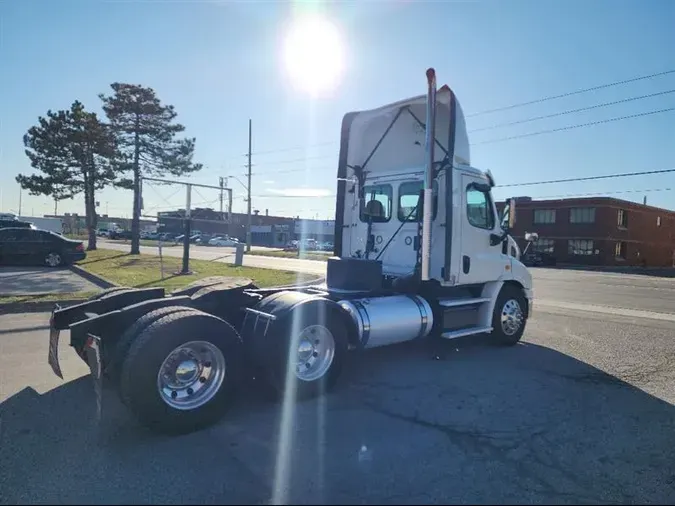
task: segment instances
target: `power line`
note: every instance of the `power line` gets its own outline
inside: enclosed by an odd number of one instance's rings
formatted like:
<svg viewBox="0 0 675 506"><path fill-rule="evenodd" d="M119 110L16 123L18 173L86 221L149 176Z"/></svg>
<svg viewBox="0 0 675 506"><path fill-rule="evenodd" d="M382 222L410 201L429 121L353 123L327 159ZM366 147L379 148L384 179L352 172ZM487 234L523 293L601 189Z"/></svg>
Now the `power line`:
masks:
<svg viewBox="0 0 675 506"><path fill-rule="evenodd" d="M675 69L634 78L605 84L583 89L556 95L544 97L542 98L501 107L483 111L464 116L468 118L512 109L534 104L540 103L557 99L607 88L647 79L675 73Z"/></svg>
<svg viewBox="0 0 675 506"><path fill-rule="evenodd" d="M533 182L515 183L500 185L496 185L496 187L504 187L527 186L561 183L586 181L624 177L670 173L675 172L675 168L668 168L670 169L654 170L637 172L619 173L605 175L569 178L564 179L537 181Z"/></svg>
<svg viewBox="0 0 675 506"><path fill-rule="evenodd" d="M675 69L665 71L614 82L604 84L592 87L556 95L549 96L525 102L513 104L493 109L465 115L466 118L478 116L517 108L525 106L544 102L597 90L604 89L630 83L662 76L675 73ZM271 154L298 150L337 144L338 143L333 141L289 148L284 148L251 153L255 155ZM571 111L575 113L581 111ZM238 157L231 160L240 159ZM245 157L247 155L240 155Z"/></svg>
<svg viewBox="0 0 675 506"><path fill-rule="evenodd" d="M591 122L544 130L523 134L471 143L470 146L495 143L529 137L592 126L652 115L671 111L675 110L675 107L651 111ZM539 119L573 113L592 109L623 102L661 95L668 93L675 93L674 89L669 91L652 94L641 97L635 97L614 102L592 106L571 111L567 111L537 118L532 118L518 122L512 124L522 123ZM334 154L314 157L304 158L299 158L266 164L270 166L274 166L283 164L304 162L308 160L314 160L331 158L335 158ZM280 171L257 173L254 175L266 175L290 173L305 171L305 168L300 168L284 171ZM489 128L495 128L502 125L497 125Z"/></svg>
<svg viewBox="0 0 675 506"><path fill-rule="evenodd" d="M323 142L310 145L301 146L290 148L275 149L275 150L260 151L252 153L257 156L276 153L293 151L297 150L323 146L337 144L337 142L333 141Z"/></svg>
<svg viewBox="0 0 675 506"><path fill-rule="evenodd" d="M645 95L594 105L541 116L534 117L522 120L498 124L492 126L475 129L468 132L471 133L488 130L525 123L545 119L571 114L605 107L644 99L674 93L675 89L671 90Z"/></svg>
<svg viewBox="0 0 675 506"><path fill-rule="evenodd" d="M643 193L665 191L671 191L673 188L657 188L653 189L633 190L616 191L608 192L585 193L579 194L565 194L546 196L537 197L533 197L533 199L544 199L567 198L576 197L599 196L630 193Z"/></svg>
<svg viewBox="0 0 675 506"><path fill-rule="evenodd" d="M523 138L569 130L602 124L640 117L673 111L675 107L669 108L635 114L591 122L552 129L539 131L530 133L512 136L473 143L469 145L480 145L501 142Z"/></svg>
<svg viewBox="0 0 675 506"><path fill-rule="evenodd" d="M675 107L651 111L591 122L544 130L529 133L506 137L482 141L475 143L470 143L471 146L501 142L529 137L581 128L614 122L657 114L667 112L674 111ZM305 168L300 168L284 171L266 172L258 175L269 175L305 171ZM297 162L303 161L307 159L297 159ZM294 160L290 160L283 163L288 163Z"/></svg>

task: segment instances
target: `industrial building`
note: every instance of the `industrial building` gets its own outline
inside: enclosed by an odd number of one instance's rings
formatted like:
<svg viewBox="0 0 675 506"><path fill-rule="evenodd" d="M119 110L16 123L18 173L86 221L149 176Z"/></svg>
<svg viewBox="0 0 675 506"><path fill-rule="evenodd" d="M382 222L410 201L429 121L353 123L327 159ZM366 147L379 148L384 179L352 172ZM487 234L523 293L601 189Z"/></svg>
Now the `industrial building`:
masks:
<svg viewBox="0 0 675 506"><path fill-rule="evenodd" d="M675 267L675 212L646 205L608 197L576 198L553 200L534 200L529 197L520 197L516 199L516 221L513 235L523 249L526 245L525 232L536 232L540 238L532 246L538 251L552 255L558 263L616 266ZM505 204L501 202L496 204L500 213Z"/></svg>
<svg viewBox="0 0 675 506"><path fill-rule="evenodd" d="M281 247L285 246L293 240L306 239L315 239L320 242L333 242L334 236L334 220L311 220L296 218L276 216L255 212L251 218L251 243L258 246ZM243 242L246 240L247 213L231 213L228 221L228 214L219 212L209 208L197 208L191 210L191 227L193 231L199 231L206 234L226 234ZM163 232L179 234L183 232L185 209L172 211L159 212L157 219Z"/></svg>

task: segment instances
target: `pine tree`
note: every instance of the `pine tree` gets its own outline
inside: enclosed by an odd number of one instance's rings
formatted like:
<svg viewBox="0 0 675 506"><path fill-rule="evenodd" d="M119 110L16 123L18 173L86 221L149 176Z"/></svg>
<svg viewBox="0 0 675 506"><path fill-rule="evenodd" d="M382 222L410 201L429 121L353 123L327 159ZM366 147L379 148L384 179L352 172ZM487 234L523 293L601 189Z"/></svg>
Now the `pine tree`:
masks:
<svg viewBox="0 0 675 506"><path fill-rule="evenodd" d="M84 193L86 221L88 232L88 250L96 250L96 228L98 220L96 209L96 191L112 183L116 177L112 162L115 153L114 138L107 126L100 121L95 113L87 112L81 102L75 101L69 110L48 111L46 117L39 117L37 125L30 128L24 136L25 152L31 162L31 166L41 173L29 175L20 174L15 178L21 187L28 190L33 195L46 195L58 200L72 198L81 193Z"/></svg>
<svg viewBox="0 0 675 506"><path fill-rule="evenodd" d="M163 105L157 97L154 89L135 85L114 82L111 86L113 92L112 96L99 95L103 103L103 107L116 138L117 150L117 167L119 171L131 173L131 179L124 179L119 185L133 189L133 208L131 254L139 254L140 218L142 204L140 180L144 176L161 176L170 175L177 176L200 170L203 165L192 163L195 143L195 138L177 138L177 135L185 130L184 126L174 122L177 115L172 105Z"/></svg>

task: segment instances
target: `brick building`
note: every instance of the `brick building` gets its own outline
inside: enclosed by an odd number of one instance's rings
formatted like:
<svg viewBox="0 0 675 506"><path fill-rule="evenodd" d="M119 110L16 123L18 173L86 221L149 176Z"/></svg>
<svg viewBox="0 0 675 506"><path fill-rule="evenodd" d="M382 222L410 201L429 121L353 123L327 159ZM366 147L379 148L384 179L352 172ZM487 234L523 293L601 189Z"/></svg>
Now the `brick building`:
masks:
<svg viewBox="0 0 675 506"><path fill-rule="evenodd" d="M525 246L524 236L526 232L536 232L540 238L532 247L539 251L552 254L558 263L667 267L675 267L675 212L650 206L608 197L579 198L552 200L533 200L528 197L516 198L516 221L513 235L521 247ZM497 204L499 212L503 209L504 203Z"/></svg>

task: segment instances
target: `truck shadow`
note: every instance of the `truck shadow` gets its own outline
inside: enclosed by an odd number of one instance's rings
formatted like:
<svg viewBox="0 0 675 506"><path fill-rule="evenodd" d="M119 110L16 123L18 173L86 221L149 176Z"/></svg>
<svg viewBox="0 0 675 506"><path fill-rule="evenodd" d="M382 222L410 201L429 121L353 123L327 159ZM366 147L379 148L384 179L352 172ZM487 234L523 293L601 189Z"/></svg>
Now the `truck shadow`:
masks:
<svg viewBox="0 0 675 506"><path fill-rule="evenodd" d="M270 403L256 388L248 388L223 422L209 429L177 438L154 435L138 426L110 390L105 392L104 417L97 419L92 384L86 376L41 395L27 388L0 405L0 503L267 503L272 501L313 504L398 503L555 503L559 504L668 503L675 499L675 471L673 467L675 412L673 406L615 377L550 348L524 343L512 348L495 348L477 342L449 342L432 344L408 344L356 354L344 370L341 382L330 396L296 404L295 409L283 409L284 402Z"/></svg>

